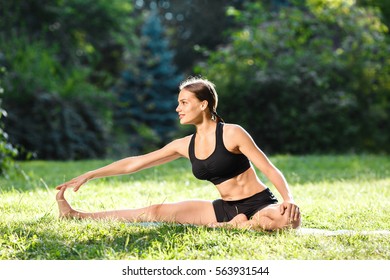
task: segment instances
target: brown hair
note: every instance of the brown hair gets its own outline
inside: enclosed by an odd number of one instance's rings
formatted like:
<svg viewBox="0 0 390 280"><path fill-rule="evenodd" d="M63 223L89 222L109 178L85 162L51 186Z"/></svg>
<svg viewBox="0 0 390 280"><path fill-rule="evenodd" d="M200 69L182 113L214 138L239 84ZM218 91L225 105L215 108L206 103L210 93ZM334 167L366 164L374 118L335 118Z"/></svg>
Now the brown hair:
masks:
<svg viewBox="0 0 390 280"><path fill-rule="evenodd" d="M225 122L217 113L218 97L217 93L215 89L215 85L207 79L195 77L190 77L182 82L179 86L180 90L185 89L195 94L196 97L201 101L207 100L208 104L208 107L211 114L212 119L214 119L218 122Z"/></svg>

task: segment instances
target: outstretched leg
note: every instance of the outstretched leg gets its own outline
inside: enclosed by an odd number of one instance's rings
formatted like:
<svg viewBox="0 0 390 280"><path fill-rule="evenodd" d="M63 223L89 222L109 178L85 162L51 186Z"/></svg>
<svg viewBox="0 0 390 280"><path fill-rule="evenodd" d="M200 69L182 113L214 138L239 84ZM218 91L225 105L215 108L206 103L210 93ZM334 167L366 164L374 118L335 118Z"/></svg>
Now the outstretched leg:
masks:
<svg viewBox="0 0 390 280"><path fill-rule="evenodd" d="M187 201L176 203L159 204L137 209L128 209L107 211L95 212L85 212L74 210L66 200L64 196L65 188L62 188L57 194L56 198L59 208L60 218L74 218L109 219L113 219L134 222L172 222L184 224L207 225L216 222L216 219L212 203L208 201Z"/></svg>

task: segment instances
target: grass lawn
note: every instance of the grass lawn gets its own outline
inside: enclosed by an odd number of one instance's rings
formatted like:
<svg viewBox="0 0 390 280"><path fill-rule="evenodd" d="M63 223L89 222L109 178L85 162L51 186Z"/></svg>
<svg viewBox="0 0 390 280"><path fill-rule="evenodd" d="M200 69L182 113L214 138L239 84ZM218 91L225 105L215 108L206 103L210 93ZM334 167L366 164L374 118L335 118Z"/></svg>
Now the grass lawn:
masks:
<svg viewBox="0 0 390 280"><path fill-rule="evenodd" d="M73 220L59 220L55 196L55 186L84 172L105 165L111 161L52 162L46 161L19 162L22 172L11 174L9 179L0 178L0 260L40 260L54 259L69 260L73 259L158 260L180 259L187 260L221 260L226 259L265 260L351 260L390 260L390 234L369 234L377 230L390 231L390 160L388 156L356 155L339 156L275 156L270 159L286 176L303 216L302 227L333 231L354 230L348 233L331 235L303 233L295 230L270 233L241 230L213 229L188 225L160 224L135 224L111 221ZM83 186L77 194L67 190L66 197L75 208L92 211L111 209L140 207L155 203L179 201L189 199L203 199L212 200L219 197L215 187L208 182L196 180L193 176L188 161L183 159L169 164L130 175L94 180ZM279 198L279 193L260 175Z"/></svg>

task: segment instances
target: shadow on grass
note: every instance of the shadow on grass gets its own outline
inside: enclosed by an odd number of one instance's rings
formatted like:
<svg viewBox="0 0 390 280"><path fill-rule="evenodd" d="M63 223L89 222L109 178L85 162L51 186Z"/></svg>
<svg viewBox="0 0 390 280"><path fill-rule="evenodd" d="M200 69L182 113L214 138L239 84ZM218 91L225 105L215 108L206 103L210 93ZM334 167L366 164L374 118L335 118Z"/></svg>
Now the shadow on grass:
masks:
<svg viewBox="0 0 390 280"><path fill-rule="evenodd" d="M176 259L181 256L186 255L188 259L208 259L208 252L215 247L220 249L221 243L226 242L226 238L233 238L245 232L241 230L214 229L189 225L183 225L163 223L142 223L100 222L89 220L55 220L50 215L25 223L16 223L3 233L3 240L2 259L39 260L73 260L146 259ZM271 234L258 232L254 235L269 235ZM217 239L223 235L224 239Z"/></svg>

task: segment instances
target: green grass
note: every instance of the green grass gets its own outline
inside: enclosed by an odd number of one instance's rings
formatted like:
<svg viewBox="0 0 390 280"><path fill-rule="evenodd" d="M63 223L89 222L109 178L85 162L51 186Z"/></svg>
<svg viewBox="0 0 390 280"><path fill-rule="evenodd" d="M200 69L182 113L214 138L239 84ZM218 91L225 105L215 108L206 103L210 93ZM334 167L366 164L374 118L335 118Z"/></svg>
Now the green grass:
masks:
<svg viewBox="0 0 390 280"><path fill-rule="evenodd" d="M339 156L271 156L272 162L282 170L289 182L303 215L302 227L332 230L355 230L354 233L331 236L311 234L299 234L295 231L267 233L244 230L213 229L188 225L160 224L135 224L111 221L73 220L59 220L55 196L55 186L81 173L104 165L110 161L53 162L36 161L19 163L23 175L11 174L11 179L0 178L0 259L105 259L157 259L161 260L176 259L194 260L222 259L315 260L340 259L345 260L390 259L390 236L378 234L366 235L361 231L390 230L390 158L385 156L361 155ZM131 175L94 180L82 187L78 193L67 191L66 196L75 208L92 211L106 209L143 207L149 204L199 198L212 200L218 197L215 187L209 183L197 180L193 177L188 161L179 160L172 163ZM279 198L277 191L259 174Z"/></svg>

